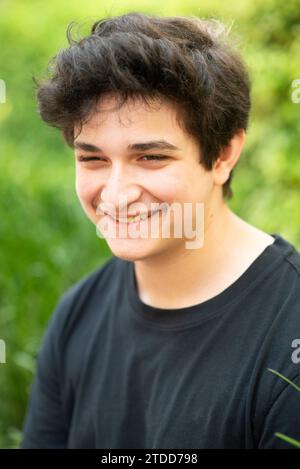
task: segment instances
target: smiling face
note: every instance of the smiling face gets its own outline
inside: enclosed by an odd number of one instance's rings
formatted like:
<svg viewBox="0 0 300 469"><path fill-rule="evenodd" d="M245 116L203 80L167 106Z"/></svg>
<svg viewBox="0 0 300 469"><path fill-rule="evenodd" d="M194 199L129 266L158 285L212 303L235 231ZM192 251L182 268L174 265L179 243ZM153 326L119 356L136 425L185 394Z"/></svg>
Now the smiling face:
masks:
<svg viewBox="0 0 300 469"><path fill-rule="evenodd" d="M172 229L170 238L159 236L154 238L150 236L130 236L130 232L124 236L110 236L104 233L104 228L119 233L120 228L128 229L131 219L124 218L141 212L145 217L150 215L154 204L181 205L188 202L194 207L197 202L204 203L205 217L209 216L208 210L215 190L220 195L223 187L214 184L212 171L207 171L199 162L199 144L183 130L176 120L176 110L167 102L154 102L155 106L147 107L143 101L132 100L126 102L119 110L93 114L74 141L76 168L76 191L82 206L89 219L102 230L113 255L131 261L146 259L162 254L173 254L179 250L185 249L185 238L172 237ZM100 110L109 110L117 104L113 95L107 95L99 101ZM141 233L145 232L146 221L131 224L130 230L138 227ZM163 212L159 212L151 216L153 223L162 223ZM127 202L120 207L120 196ZM174 224L174 218L171 214L170 223ZM100 203L103 210L96 211ZM119 217L123 223L114 219Z"/></svg>

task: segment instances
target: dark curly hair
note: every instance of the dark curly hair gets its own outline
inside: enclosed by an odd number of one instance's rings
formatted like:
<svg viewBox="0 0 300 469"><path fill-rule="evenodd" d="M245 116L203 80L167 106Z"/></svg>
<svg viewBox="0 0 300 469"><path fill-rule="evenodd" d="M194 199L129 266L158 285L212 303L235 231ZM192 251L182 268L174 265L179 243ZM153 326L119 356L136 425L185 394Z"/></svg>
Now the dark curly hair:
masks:
<svg viewBox="0 0 300 469"><path fill-rule="evenodd" d="M126 14L99 20L92 27L90 35L77 39L72 38L73 24L69 26L67 32L69 47L60 50L50 62L50 76L38 83L37 97L40 116L47 123L60 129L67 143L73 147L75 127L81 127L96 106L99 99L104 93L115 93L119 109L128 98L142 98L147 104L147 98L163 98L173 103L178 111L178 119L185 130L199 141L199 162L209 171L221 152L229 143L232 137L241 129L247 130L250 107L250 80L246 67L235 48L228 41L228 28L222 23L216 20L200 19L194 16L188 17L161 17L133 12ZM223 195L229 199L233 196L230 184L233 172L223 186Z"/></svg>

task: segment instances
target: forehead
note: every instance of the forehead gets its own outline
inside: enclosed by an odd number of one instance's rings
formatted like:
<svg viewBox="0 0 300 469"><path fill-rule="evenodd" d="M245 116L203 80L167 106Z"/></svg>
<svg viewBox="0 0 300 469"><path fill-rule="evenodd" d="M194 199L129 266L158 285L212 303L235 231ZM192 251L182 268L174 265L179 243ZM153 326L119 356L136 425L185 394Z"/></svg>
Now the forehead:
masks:
<svg viewBox="0 0 300 469"><path fill-rule="evenodd" d="M104 96L99 100L95 109L89 116L82 128L80 134L76 138L103 143L108 142L111 144L119 142L126 142L128 145L132 140L140 139L144 137L148 139L171 139L174 145L178 144L185 138L189 137L184 131L181 124L178 120L178 112L175 106L166 100L156 98L148 99L146 103L142 98L129 98L120 108L118 100L114 95L109 94Z"/></svg>

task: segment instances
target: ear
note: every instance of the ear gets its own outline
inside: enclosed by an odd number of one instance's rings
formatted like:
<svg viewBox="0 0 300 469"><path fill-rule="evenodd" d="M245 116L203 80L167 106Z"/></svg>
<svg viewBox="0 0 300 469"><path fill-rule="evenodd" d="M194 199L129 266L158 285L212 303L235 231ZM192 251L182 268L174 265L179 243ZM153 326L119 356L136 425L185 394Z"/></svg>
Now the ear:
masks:
<svg viewBox="0 0 300 469"><path fill-rule="evenodd" d="M240 129L234 136L229 143L226 148L222 150L219 156L212 169L213 179L216 184L222 186L228 179L232 170L238 161L245 141L245 133L244 129Z"/></svg>

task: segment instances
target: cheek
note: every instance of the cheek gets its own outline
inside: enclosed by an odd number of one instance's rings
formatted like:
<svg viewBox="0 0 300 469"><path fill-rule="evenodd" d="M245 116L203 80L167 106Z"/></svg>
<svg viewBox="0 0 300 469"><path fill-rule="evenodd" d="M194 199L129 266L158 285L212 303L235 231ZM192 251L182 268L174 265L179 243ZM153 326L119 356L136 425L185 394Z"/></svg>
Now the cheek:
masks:
<svg viewBox="0 0 300 469"><path fill-rule="evenodd" d="M202 166L198 165L188 171L188 174L184 174L184 178L185 182L183 190L184 190L184 194L190 201L194 201L205 202L210 196L213 186L213 180L211 171L206 171Z"/></svg>
<svg viewBox="0 0 300 469"><path fill-rule="evenodd" d="M88 199L91 195L97 188L96 184L97 182L97 178L93 177L93 175L88 173L88 172L76 169L76 173L75 186L78 198L83 200Z"/></svg>
<svg viewBox="0 0 300 469"><path fill-rule="evenodd" d="M204 171L199 165L195 166L180 165L168 172L155 178L151 186L149 179L147 186L150 192L153 187L153 193L160 199L169 203L176 202L183 202L204 201L208 196L212 188L212 178L210 172Z"/></svg>
<svg viewBox="0 0 300 469"><path fill-rule="evenodd" d="M151 194L161 201L165 202L170 204L181 198L185 190L185 182L180 173L180 171L174 169L168 168L167 170L147 175L147 181L144 185L144 189Z"/></svg>
<svg viewBox="0 0 300 469"><path fill-rule="evenodd" d="M96 178L88 177L83 173L76 172L75 188L77 196L84 210L89 217L91 217L93 210L91 206L92 201L97 195L100 189L99 186L99 182Z"/></svg>
<svg viewBox="0 0 300 469"><path fill-rule="evenodd" d="M157 178L157 180L152 183L149 181L147 182L146 191L151 194L157 199L163 202L170 203L176 199L177 193L175 181L171 179L165 179L161 178L161 179Z"/></svg>

